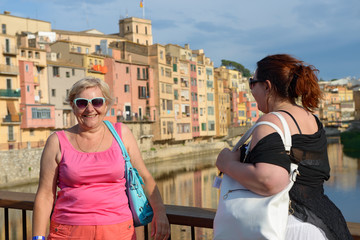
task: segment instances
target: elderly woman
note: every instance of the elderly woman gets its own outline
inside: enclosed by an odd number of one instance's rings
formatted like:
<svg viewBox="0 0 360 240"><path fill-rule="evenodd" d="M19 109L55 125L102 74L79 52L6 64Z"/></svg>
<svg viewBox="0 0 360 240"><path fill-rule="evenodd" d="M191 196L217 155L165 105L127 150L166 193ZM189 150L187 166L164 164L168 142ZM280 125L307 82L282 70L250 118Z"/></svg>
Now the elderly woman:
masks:
<svg viewBox="0 0 360 240"><path fill-rule="evenodd" d="M306 65L301 61L287 54L281 54L268 56L258 62L254 78L250 78L249 83L252 94L264 115L259 118L258 122L265 121L272 122L282 129L282 125L279 119L269 112L279 112L285 119L289 126L292 137L292 146L289 158L286 153L281 137L271 126L261 125L255 128L250 145L250 149L246 157L240 162L240 151L232 152L228 149L224 149L219 155L216 164L219 170L227 174L250 190L260 195L269 196L280 192L289 182L290 161L298 164L299 174L289 194L291 202L290 216L288 220L287 231L285 239L342 239L352 239L340 210L324 195L323 182L329 179L330 168L327 153L327 146L325 132L318 118L311 113L317 108L321 95L316 74L316 69L310 65ZM297 100L300 100L302 105L299 105Z"/></svg>
<svg viewBox="0 0 360 240"><path fill-rule="evenodd" d="M51 135L48 139L41 158L40 178L34 206L33 223L33 239L43 239L47 231L48 222L51 214L50 229L48 239L136 239L132 216L125 191L124 165L125 163L119 145L103 122L104 117L113 101L108 85L100 79L87 77L75 83L69 93L68 100L78 121L76 125L70 128ZM130 156L132 165L138 170L144 181L146 194L154 211L154 215L152 231L155 239L167 239L170 233L170 229L164 206L158 189L154 180L145 165L133 134L126 125L117 122L116 127ZM56 197L57 187L61 188Z"/></svg>

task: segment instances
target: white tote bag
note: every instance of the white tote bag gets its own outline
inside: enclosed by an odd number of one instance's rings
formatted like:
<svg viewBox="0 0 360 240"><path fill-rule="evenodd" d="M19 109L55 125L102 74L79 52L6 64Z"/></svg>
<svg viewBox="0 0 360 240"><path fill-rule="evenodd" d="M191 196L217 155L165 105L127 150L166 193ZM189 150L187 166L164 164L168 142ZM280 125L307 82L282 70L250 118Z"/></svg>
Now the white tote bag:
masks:
<svg viewBox="0 0 360 240"><path fill-rule="evenodd" d="M266 197L254 193L242 186L239 182L224 174L221 185L220 196L218 207L214 221L214 240L230 240L249 239L253 240L258 239L269 239L280 240L285 238L286 228L288 216L289 203L290 201L288 193L296 179L297 169L297 165L292 163L291 166L291 171L289 176L290 182L287 187L280 192L274 195ZM274 124L270 122L259 122L246 132L234 148L233 151L240 147L249 137L256 126L264 124L272 126L282 138L286 152L290 152L291 144L291 136L289 128L286 121L280 113L273 112L282 122L285 134Z"/></svg>

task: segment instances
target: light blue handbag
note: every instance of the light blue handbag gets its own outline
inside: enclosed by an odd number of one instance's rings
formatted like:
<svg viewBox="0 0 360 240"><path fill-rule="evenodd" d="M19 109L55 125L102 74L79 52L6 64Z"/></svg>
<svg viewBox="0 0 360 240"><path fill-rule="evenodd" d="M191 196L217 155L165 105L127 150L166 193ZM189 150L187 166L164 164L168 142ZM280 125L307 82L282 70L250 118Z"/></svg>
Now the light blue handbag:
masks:
<svg viewBox="0 0 360 240"><path fill-rule="evenodd" d="M142 187L144 183L141 177L136 169L131 165L130 158L122 141L112 124L108 121L103 121L107 126L117 141L122 151L125 162L126 193L128 197L130 209L132 213L133 217L134 225L135 227L142 226L146 225L152 221L153 215L153 210L146 196Z"/></svg>

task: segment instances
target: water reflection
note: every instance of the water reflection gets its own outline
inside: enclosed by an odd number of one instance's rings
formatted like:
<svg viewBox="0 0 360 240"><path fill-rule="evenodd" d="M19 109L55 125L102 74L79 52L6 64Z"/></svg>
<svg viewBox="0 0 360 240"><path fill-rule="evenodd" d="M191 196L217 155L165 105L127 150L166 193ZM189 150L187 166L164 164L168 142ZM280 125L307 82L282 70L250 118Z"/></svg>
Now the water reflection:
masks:
<svg viewBox="0 0 360 240"><path fill-rule="evenodd" d="M157 180L158 185L165 204L188 206L193 206L207 208L216 208L219 196L219 190L212 188L213 180L217 173L217 170L214 165L217 155L215 155L178 159L171 161L158 161L147 165L149 169ZM347 221L356 222L360 222L360 209L357 205L360 194L360 172L359 174L360 159L351 158L343 154L342 147L339 139L331 139L328 148L328 152L331 169L331 178L325 184L325 193L330 197L343 213ZM172 226L172 239L190 239L190 227L176 226ZM197 239L212 239L212 230L202 229L196 229L196 233ZM37 187L35 183L30 185L7 189L7 190L25 192L35 192ZM11 233L21 237L21 218L15 220L11 223L17 225L20 233ZM0 212L0 231L3 237L3 216ZM29 217L28 223L31 227L31 221ZM15 236L13 239L19 239Z"/></svg>

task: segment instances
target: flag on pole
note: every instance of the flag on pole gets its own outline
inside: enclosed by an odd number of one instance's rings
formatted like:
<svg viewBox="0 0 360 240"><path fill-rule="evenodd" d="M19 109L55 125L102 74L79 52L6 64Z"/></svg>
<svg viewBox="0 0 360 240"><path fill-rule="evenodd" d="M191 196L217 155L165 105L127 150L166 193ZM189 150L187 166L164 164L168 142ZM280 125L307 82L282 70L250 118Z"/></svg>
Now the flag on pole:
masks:
<svg viewBox="0 0 360 240"><path fill-rule="evenodd" d="M143 0L140 0L140 8L143 8Z"/></svg>

